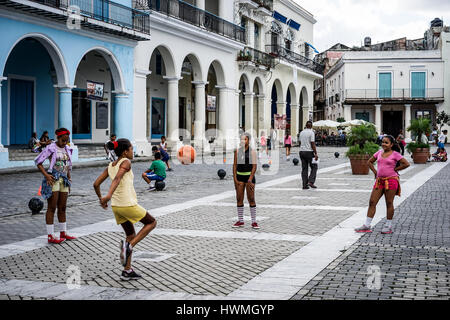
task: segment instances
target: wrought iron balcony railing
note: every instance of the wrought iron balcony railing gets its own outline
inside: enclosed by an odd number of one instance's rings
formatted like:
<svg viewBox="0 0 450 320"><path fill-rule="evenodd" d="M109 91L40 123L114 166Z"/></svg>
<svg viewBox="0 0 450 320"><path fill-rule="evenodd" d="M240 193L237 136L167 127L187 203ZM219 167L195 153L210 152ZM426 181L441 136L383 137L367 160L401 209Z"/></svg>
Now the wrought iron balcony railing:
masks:
<svg viewBox="0 0 450 320"><path fill-rule="evenodd" d="M271 69L275 67L275 57L271 56L271 55L261 51L249 47L245 47L243 51L242 49L238 54L237 61L250 61L256 64L257 65L261 65L266 67L269 69Z"/></svg>
<svg viewBox="0 0 450 320"><path fill-rule="evenodd" d="M236 25L217 16L180 0L134 0L135 8L141 10L151 10L163 13L173 17L215 33L232 39L245 44L245 29L240 26Z"/></svg>
<svg viewBox="0 0 450 320"><path fill-rule="evenodd" d="M391 89L393 90L385 89L345 89L345 99L362 100L430 100L440 100L444 99L444 88L424 88L420 89L412 88L406 88L402 89Z"/></svg>
<svg viewBox="0 0 450 320"><path fill-rule="evenodd" d="M91 18L140 32L150 34L150 21L149 14L114 2L107 0L29 0L29 1L64 10L68 10L72 6L77 6L80 10L80 15L82 16Z"/></svg>
<svg viewBox="0 0 450 320"><path fill-rule="evenodd" d="M306 68L314 72L319 74L323 74L324 66L319 64L312 60L305 57L286 48L278 45L266 45L266 52L275 57L279 57L293 63L297 64L298 66Z"/></svg>

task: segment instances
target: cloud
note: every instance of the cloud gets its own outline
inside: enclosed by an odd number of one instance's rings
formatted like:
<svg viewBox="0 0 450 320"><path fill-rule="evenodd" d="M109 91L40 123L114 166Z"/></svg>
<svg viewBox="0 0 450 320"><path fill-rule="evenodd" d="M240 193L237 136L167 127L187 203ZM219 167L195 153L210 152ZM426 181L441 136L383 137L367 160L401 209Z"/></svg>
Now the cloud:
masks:
<svg viewBox="0 0 450 320"><path fill-rule="evenodd" d="M337 43L342 43L349 46L360 46L366 36L372 37L372 43L382 42L405 37L409 39L415 39L423 37L424 32L429 28L430 23L436 16L446 21L450 21L450 1L446 0L359 0L293 0L313 14L317 22L314 27L314 45L319 51L323 51Z"/></svg>

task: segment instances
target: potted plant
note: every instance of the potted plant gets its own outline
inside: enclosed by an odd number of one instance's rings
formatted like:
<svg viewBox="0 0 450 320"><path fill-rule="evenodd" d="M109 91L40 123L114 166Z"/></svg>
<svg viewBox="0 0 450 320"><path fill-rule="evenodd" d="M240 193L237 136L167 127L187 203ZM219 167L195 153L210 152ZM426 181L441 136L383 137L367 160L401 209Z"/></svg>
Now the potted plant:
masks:
<svg viewBox="0 0 450 320"><path fill-rule="evenodd" d="M346 155L350 160L352 170L352 174L357 175L368 175L369 171L368 160L379 150L379 146L375 142L377 137L375 125L371 124L364 124L364 125L352 127L350 132L347 138L347 146L350 147L346 154Z"/></svg>
<svg viewBox="0 0 450 320"><path fill-rule="evenodd" d="M412 157L415 164L426 164L429 157L430 151L430 146L428 142L428 139L424 137L431 132L431 123L429 119L417 119L411 120L411 124L406 130L412 133L416 140L407 144L406 148L409 153L412 154Z"/></svg>

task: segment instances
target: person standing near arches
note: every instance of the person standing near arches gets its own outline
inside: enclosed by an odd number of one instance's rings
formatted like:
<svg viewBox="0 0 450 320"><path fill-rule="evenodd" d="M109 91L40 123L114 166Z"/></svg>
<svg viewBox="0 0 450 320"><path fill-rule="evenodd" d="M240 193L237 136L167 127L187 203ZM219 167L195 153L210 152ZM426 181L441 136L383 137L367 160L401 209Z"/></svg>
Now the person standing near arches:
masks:
<svg viewBox="0 0 450 320"><path fill-rule="evenodd" d="M71 185L72 157L72 150L67 145L69 141L70 133L66 128L60 128L55 131L57 137L57 141L50 144L38 155L34 161L44 177L42 184L42 196L47 199L48 205L46 215L46 225L48 237L48 243L58 244L66 240L73 240L77 237L71 236L67 233L66 212L67 200ZM57 210L60 232L59 238L54 235L54 215ZM46 159L50 159L50 166L46 172L42 164Z"/></svg>
<svg viewBox="0 0 450 320"><path fill-rule="evenodd" d="M302 179L303 189L306 190L312 188L318 188L313 184L315 183L318 167L317 163L313 163L313 159L318 160L318 156L315 144L315 134L312 128L312 121L308 121L306 124L306 129L301 132L300 137L300 151L299 153L302 164ZM308 178L308 166L311 167L311 172Z"/></svg>
<svg viewBox="0 0 450 320"><path fill-rule="evenodd" d="M255 183L256 184L255 176L257 167L257 159L256 152L250 146L251 135L247 133L241 134L241 142L239 148L234 151L234 155L233 174L236 193L237 205L238 221L233 226L233 228L239 228L244 226L244 221L243 217L244 211L244 193L247 192L247 197L250 207L252 226L253 229L259 229L256 219Z"/></svg>

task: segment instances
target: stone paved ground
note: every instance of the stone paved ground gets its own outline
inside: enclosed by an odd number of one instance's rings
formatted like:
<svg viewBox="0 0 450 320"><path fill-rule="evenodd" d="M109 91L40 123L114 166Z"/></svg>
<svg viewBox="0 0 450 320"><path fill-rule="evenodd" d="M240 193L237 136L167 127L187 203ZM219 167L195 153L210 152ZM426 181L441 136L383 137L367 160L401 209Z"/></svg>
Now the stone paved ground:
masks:
<svg viewBox="0 0 450 320"><path fill-rule="evenodd" d="M386 219L384 219L376 225L373 233L365 235L351 247L340 257L314 278L291 299L408 299L450 299L450 186L448 182L450 178L450 167L448 166L427 182L396 209L394 223L395 233L391 235L382 235L380 231ZM367 269L371 266L379 266L381 273L381 289L369 290L366 282L370 274Z"/></svg>
<svg viewBox="0 0 450 320"><path fill-rule="evenodd" d="M175 171L169 174L165 192L148 192L139 174L148 164L134 163L135 182L140 204L156 213L158 225L152 234L135 247L133 266L144 276L141 280L126 283L119 280L121 268L118 258L118 244L123 235L120 228L115 225L111 211L99 208L91 185L102 168L84 168L74 170L74 186L68 207L69 227L82 232L78 240L57 245L46 245L44 215L30 216L25 204L37 189L41 176L37 173L0 175L0 193L8 201L0 207L0 299L125 299L136 296L146 299L253 299L416 298L422 296L448 298L449 224L446 180L450 174L449 165L397 207L396 231L393 235L381 237L378 224L374 233L363 237L340 254L334 256L328 249L333 243L319 249L320 260L329 261L305 282L306 273L320 261L298 259L308 248L331 232L338 232L348 220L357 215L364 216L373 181L373 176L351 176L346 158L333 159L334 148L320 148L322 171L317 179L318 190L300 190L299 167L295 167L282 156L278 175L257 175L257 199L260 230L252 230L249 225L249 208L245 208L246 226L241 229L230 228L236 218L235 200L230 164L175 166ZM382 274L382 289L376 292L365 287L368 265L380 265ZM81 289L70 291L66 286L69 266L79 267ZM433 168L432 164L414 166L402 175L402 182L413 181L423 172ZM216 173L219 168L225 168L228 174L225 180L219 180ZM338 148L342 155L345 149Z"/></svg>

